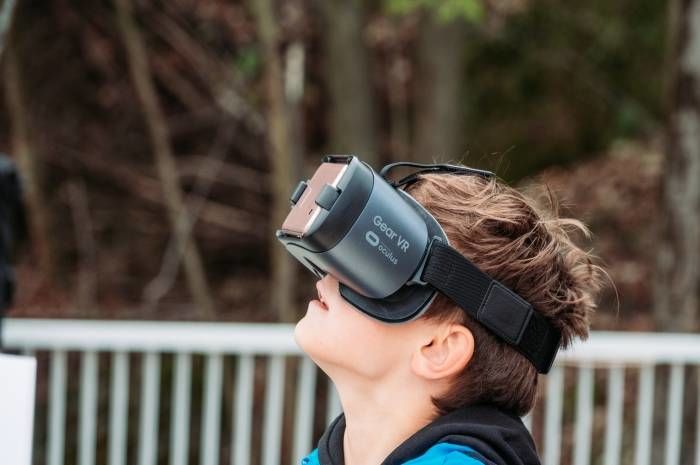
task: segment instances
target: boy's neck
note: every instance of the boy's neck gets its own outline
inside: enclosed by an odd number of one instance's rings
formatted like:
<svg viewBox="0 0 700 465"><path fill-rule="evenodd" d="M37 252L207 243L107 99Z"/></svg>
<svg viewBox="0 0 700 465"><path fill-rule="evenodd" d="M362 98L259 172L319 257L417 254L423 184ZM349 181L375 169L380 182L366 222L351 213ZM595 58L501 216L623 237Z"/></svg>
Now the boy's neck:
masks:
<svg viewBox="0 0 700 465"><path fill-rule="evenodd" d="M397 447L416 432L434 420L437 414L428 394L420 389L406 389L404 384L384 384L374 385L370 383L360 386L340 383L336 384L345 417L345 429L343 437L344 465L378 465Z"/></svg>

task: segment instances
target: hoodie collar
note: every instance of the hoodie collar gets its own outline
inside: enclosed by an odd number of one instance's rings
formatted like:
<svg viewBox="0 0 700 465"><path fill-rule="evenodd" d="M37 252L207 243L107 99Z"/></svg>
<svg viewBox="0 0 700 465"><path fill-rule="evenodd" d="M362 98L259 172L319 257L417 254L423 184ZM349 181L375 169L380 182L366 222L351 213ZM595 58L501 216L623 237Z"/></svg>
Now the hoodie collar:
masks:
<svg viewBox="0 0 700 465"><path fill-rule="evenodd" d="M399 465L426 452L433 445L440 442L469 446L486 459L490 465L540 465L535 445L530 434L518 416L491 405L483 404L461 408L439 417L410 436L385 458L381 465ZM342 412L328 427L320 439L318 445L320 465L344 465L343 439L345 428L345 417Z"/></svg>

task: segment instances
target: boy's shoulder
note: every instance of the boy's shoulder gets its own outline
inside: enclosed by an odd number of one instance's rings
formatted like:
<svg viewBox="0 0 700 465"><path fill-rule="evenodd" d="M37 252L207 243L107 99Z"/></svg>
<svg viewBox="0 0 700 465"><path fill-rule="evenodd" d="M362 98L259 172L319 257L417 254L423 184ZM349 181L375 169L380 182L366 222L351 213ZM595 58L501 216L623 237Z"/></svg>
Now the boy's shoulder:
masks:
<svg viewBox="0 0 700 465"><path fill-rule="evenodd" d="M482 457L475 450L468 446L444 442L435 444L431 447L422 455L404 463L404 465L488 465L489 463Z"/></svg>
<svg viewBox="0 0 700 465"><path fill-rule="evenodd" d="M540 465L535 445L529 432L519 417L490 405L475 405L459 409L439 417L418 431L396 448L384 461L384 465ZM302 460L301 465L343 465L342 440L345 427L344 415L340 414L328 427L319 441L318 448Z"/></svg>
<svg viewBox="0 0 700 465"><path fill-rule="evenodd" d="M318 448L315 448L306 456L301 460L300 465L318 465L320 464L318 454Z"/></svg>
<svg viewBox="0 0 700 465"><path fill-rule="evenodd" d="M445 442L435 444L431 447L423 454L411 460L404 462L404 465L488 465L489 463L475 451L470 447L462 445ZM308 455L302 459L301 465L320 465L317 447Z"/></svg>

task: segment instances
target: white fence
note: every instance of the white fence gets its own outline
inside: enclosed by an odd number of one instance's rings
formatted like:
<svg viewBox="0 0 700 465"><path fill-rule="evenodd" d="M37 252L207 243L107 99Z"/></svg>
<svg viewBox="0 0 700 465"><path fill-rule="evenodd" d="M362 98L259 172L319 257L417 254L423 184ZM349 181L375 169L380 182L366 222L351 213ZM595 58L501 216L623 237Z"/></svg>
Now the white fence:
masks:
<svg viewBox="0 0 700 465"><path fill-rule="evenodd" d="M37 355L40 361L39 386L37 393L37 419L42 419L35 437L34 463L52 465L200 464L265 465L296 464L315 447L320 432L341 411L337 394L331 383L298 348L293 339L293 326L280 324L86 321L10 319L4 323L3 339L6 349ZM632 463L636 465L693 463L700 465L700 407L697 377L700 364L700 335L597 332L586 342L560 354L550 374L542 379L544 386L539 404L524 420L533 433L545 465L598 463L609 465ZM171 397L164 410L163 395ZM101 375L100 367L109 366L109 371ZM318 409L317 396L325 398ZM283 401L292 398L293 409ZM292 372L286 368L292 363L297 368ZM692 393L685 386L695 386Z"/></svg>

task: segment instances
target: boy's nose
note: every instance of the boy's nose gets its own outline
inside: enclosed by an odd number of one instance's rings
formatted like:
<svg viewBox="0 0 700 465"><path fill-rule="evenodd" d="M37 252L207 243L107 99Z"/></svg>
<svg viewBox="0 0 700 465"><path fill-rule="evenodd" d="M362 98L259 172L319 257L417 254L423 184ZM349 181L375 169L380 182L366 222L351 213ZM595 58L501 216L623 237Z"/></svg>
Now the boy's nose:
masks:
<svg viewBox="0 0 700 465"><path fill-rule="evenodd" d="M330 274L326 274L325 276L316 282L316 286L320 295L324 297L327 297L331 295L333 291L336 279Z"/></svg>

